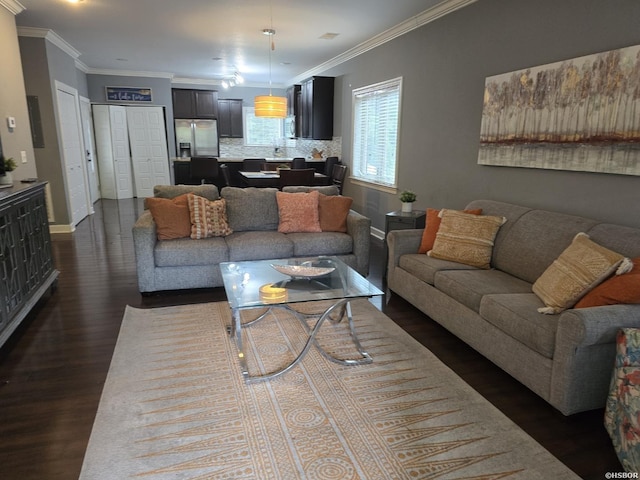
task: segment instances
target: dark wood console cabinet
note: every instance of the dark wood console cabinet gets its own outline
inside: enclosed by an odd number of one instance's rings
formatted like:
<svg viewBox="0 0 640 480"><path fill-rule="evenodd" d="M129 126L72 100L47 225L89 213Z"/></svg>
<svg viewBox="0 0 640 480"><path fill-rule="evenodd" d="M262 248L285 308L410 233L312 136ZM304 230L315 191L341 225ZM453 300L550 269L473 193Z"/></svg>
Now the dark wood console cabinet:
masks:
<svg viewBox="0 0 640 480"><path fill-rule="evenodd" d="M6 341L37 302L49 289L54 287L59 273L54 267L45 199L45 183L41 182L29 185L16 183L12 188L0 190L0 346Z"/></svg>
<svg viewBox="0 0 640 480"><path fill-rule="evenodd" d="M172 89L173 118L186 119L216 119L218 115L218 91L185 89Z"/></svg>

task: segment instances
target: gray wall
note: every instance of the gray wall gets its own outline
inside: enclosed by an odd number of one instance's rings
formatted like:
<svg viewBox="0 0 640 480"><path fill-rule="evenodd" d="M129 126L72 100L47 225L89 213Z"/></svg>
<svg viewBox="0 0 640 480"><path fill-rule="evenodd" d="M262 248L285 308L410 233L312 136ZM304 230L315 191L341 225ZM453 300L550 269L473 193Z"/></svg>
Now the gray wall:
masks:
<svg viewBox="0 0 640 480"><path fill-rule="evenodd" d="M2 78L0 82L0 137L3 155L8 158L12 156L18 165L17 169L12 173L14 181L29 177L36 177L36 170L27 105L17 33L14 14L0 4L0 57L2 61ZM16 125L15 129L9 129L6 118L10 116L16 118ZM27 153L27 164L22 164L20 154L21 150Z"/></svg>
<svg viewBox="0 0 640 480"><path fill-rule="evenodd" d="M335 135L343 136L343 160L351 162L351 89L402 76L403 84L399 171L399 189L413 189L418 195L417 208L436 207L460 208L474 198L487 198L562 211L640 228L640 178L620 175L519 168L482 166L477 163L484 83L486 77L523 68L623 47L640 44L640 3L635 0L535 0L482 0L323 73L336 76L336 121ZM384 212L400 209L398 196L347 183L344 193L353 197L355 208L371 217L375 228L384 229Z"/></svg>

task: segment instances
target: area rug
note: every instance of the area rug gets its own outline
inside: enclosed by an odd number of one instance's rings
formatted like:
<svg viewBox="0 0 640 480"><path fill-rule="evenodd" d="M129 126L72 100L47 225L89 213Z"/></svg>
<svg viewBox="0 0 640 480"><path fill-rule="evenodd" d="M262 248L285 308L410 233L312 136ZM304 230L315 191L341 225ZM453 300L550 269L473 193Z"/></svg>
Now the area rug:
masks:
<svg viewBox="0 0 640 480"><path fill-rule="evenodd" d="M135 479L368 479L569 479L578 477L446 367L438 359L366 300L353 301L354 323L363 346L374 359L369 365L344 366L328 361L314 347L299 365L283 375L268 381L245 384L237 360L237 350L225 331L231 319L227 302L149 309L127 307L80 475L81 480ZM303 326L289 313L279 309L245 330L244 339L251 373L270 372L294 358L307 337ZM344 358L358 356L343 321L337 325L324 323L318 341L325 349ZM303 304L307 310L320 307L316 304Z"/></svg>

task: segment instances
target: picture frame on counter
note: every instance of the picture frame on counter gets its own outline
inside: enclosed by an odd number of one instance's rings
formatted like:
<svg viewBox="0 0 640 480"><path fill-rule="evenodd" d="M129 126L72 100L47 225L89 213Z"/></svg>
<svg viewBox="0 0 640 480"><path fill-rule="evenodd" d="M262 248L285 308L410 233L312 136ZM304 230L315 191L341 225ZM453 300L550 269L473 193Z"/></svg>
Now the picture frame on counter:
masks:
<svg viewBox="0 0 640 480"><path fill-rule="evenodd" d="M107 102L120 102L143 103L152 103L153 100L152 95L152 89L144 87L111 87L107 86L105 89L105 97Z"/></svg>

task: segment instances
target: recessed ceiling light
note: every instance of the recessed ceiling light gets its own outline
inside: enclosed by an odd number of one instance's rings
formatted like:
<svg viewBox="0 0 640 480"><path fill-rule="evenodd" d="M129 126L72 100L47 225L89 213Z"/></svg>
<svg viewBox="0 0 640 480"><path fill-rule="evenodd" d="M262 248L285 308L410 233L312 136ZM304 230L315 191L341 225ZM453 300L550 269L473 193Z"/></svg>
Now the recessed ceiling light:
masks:
<svg viewBox="0 0 640 480"><path fill-rule="evenodd" d="M221 61L222 59L222 57L212 57L212 60L217 61Z"/></svg>
<svg viewBox="0 0 640 480"><path fill-rule="evenodd" d="M320 39L331 40L338 36L340 34L338 33L332 33L328 32L319 37Z"/></svg>
<svg viewBox="0 0 640 480"><path fill-rule="evenodd" d="M86 0L66 0L70 3L82 3Z"/></svg>

